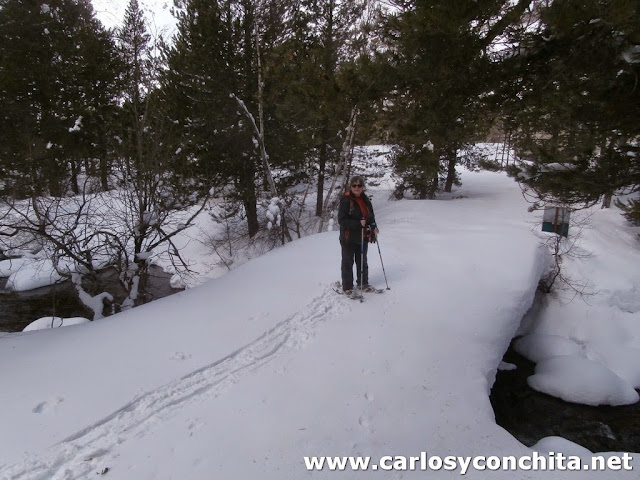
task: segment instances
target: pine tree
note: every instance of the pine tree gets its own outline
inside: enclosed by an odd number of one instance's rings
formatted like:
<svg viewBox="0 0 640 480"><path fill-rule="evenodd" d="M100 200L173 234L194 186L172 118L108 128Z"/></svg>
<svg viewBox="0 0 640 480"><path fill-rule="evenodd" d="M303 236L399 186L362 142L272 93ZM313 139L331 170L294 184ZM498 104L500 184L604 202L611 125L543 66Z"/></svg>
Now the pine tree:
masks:
<svg viewBox="0 0 640 480"><path fill-rule="evenodd" d="M180 15L174 43L166 53L168 69L162 80L163 101L174 127L173 144L176 154L175 169L188 169L191 174L213 185L233 185L234 196L244 204L249 234L253 236L258 230L256 179L260 168L260 154L254 142L254 132L238 105L237 98L249 104L249 111L256 111L253 100L257 86L256 73L252 68L254 5L250 2L187 0Z"/></svg>
<svg viewBox="0 0 640 480"><path fill-rule="evenodd" d="M640 6L636 0L592 0L586 1L566 0L538 5L538 30L529 30L522 40L523 48L510 59L511 79L504 110L515 126L516 147L525 161L511 172L530 187L540 202L584 203L591 204L604 197L606 205L618 189L638 190L640 183L639 147L637 143L640 127L632 112L640 111L640 90L637 85L640 59Z"/></svg>
<svg viewBox="0 0 640 480"><path fill-rule="evenodd" d="M130 0L126 10L122 27L117 31L117 37L120 55L125 67L123 77L125 101L131 104L139 116L144 93L153 87L154 75L152 54L151 37L146 28L144 13L141 9L138 0Z"/></svg>
<svg viewBox="0 0 640 480"><path fill-rule="evenodd" d="M395 169L404 182L420 198L433 197L442 187L447 192L458 181L455 170L459 148L483 138L489 127L486 111L486 102L492 91L492 61L488 51L512 23L517 21L531 2L527 1L514 2L491 0L432 0L416 2L394 2L398 8L389 15L385 27L385 36L390 48L389 56L395 75L393 89L389 94L389 112L388 127L397 145L395 156Z"/></svg>
<svg viewBox="0 0 640 480"><path fill-rule="evenodd" d="M353 57L352 41L360 34L359 26L368 5L368 1L308 0L300 3L291 20L293 33L289 47L292 48L295 64L291 65L294 71L289 74L292 81L288 86L290 94L289 102L295 106L292 112L301 123L307 134L306 142L312 149L307 155L311 154L315 159L317 175L316 216L322 216L327 165L337 160L342 142L341 131L348 124L351 110L355 106L349 102L348 94L340 85L340 68L343 63Z"/></svg>
<svg viewBox="0 0 640 480"><path fill-rule="evenodd" d="M22 195L38 194L47 191L55 195L65 195L68 188L79 191L78 176L83 164L88 166L93 158L99 157L103 148L100 126L115 100L113 62L113 45L108 34L94 17L90 2L65 0L16 2L5 0L0 3L0 101L2 112L0 130L3 174L15 194Z"/></svg>

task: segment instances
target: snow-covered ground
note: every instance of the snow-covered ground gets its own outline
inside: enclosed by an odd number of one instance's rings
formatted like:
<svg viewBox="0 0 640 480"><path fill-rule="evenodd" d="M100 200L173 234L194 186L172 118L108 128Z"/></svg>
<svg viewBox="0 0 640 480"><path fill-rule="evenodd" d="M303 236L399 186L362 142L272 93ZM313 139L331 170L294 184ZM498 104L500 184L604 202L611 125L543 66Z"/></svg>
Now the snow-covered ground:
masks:
<svg viewBox="0 0 640 480"><path fill-rule="evenodd" d="M588 260L565 259L565 271L597 293L584 301L567 290L547 296L533 322L519 323L533 302L537 282L549 265L549 250L541 248L540 217L530 213L517 185L501 173L463 172L463 187L436 201L388 201L391 186L386 182L370 190L380 230L380 247L390 289L381 295L369 294L363 304L333 293L330 285L339 278L339 246L336 231L306 237L250 261L203 285L108 318L75 326L0 336L0 479L85 479L103 475L121 480L174 479L420 478L460 474L460 470L419 471L307 471L304 456L368 456L375 462L385 456L516 456L532 455L532 451L495 423L488 396L502 357L515 333L532 335L521 346L543 366L532 383L551 389L566 384L562 394L592 401L605 397L612 403L625 403L639 386L640 321L640 261L637 228L630 228L616 210L593 212L590 229L584 231L580 248L593 253ZM568 478L566 471L482 471L469 468L466 477L488 475L504 478ZM561 439L549 438L539 443L536 449L592 457L588 451ZM370 277L375 286L386 287L376 245L370 245ZM640 463L633 459L634 471L581 472L581 478L637 478Z"/></svg>

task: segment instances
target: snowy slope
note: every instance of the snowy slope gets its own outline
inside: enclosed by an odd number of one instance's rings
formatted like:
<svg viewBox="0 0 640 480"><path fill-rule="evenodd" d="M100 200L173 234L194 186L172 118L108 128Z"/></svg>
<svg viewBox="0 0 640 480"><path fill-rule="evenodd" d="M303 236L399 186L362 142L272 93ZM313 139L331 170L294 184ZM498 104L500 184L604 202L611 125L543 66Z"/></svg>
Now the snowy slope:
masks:
<svg viewBox="0 0 640 480"><path fill-rule="evenodd" d="M323 233L288 244L199 287L91 324L0 337L0 378L0 479L85 479L103 473L114 479L199 479L398 478L424 478L427 473L418 471L392 472L306 472L304 455L368 456L405 455L526 455L532 452L495 424L488 396L500 359L532 302L537 282L549 261L539 242L517 185L501 174L464 172L463 187L450 200L389 202L386 190L371 191L380 229L380 245L391 290L381 295L370 294L362 304L331 293L330 284L339 278L339 247L336 232ZM466 476L490 475L505 478L566 478L567 472L484 472L470 470ZM370 250L370 280L378 286L385 286L376 246ZM583 472L581 478L636 478L637 472ZM460 473L440 471L428 475L456 475Z"/></svg>

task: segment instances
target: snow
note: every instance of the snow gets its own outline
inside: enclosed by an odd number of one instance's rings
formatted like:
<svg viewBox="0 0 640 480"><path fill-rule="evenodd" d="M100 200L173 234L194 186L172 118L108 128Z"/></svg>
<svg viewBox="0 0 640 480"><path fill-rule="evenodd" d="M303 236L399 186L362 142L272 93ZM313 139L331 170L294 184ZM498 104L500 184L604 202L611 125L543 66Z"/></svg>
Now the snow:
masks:
<svg viewBox="0 0 640 480"><path fill-rule="evenodd" d="M632 386L600 363L582 357L567 355L560 355L543 360L536 365L535 374L527 379L528 384L536 390L561 398L566 401L595 406L602 405L623 405L635 403L639 400L638 394Z"/></svg>
<svg viewBox="0 0 640 480"><path fill-rule="evenodd" d="M622 55L623 59L628 63L632 64L640 62L640 46L636 45L628 48Z"/></svg>
<svg viewBox="0 0 640 480"><path fill-rule="evenodd" d="M561 438L545 438L533 447L524 446L496 424L488 396L498 368L511 368L500 361L514 335L530 336L520 342L539 362L533 383L555 384L559 396L582 388L582 401L598 397L631 399L638 372L640 283L637 229L628 226L617 210L595 212L591 228L584 231L581 247L593 253L589 259L567 258L563 265L576 281L587 280L594 293L586 303L568 287L545 296L536 314L520 322L533 304L537 284L549 264L549 250L542 246L541 218L529 213L518 185L501 173L463 171L461 187L435 201L390 201L392 185L385 181L367 192L372 197L380 230L379 240L390 289L381 295L367 295L363 304L332 293L331 284L339 278L340 259L337 232L329 231L298 240L244 263L227 273L181 293L87 324L0 336L0 408L0 480L95 478L103 474L120 480L171 479L426 478L423 471L392 472L306 471L305 455L365 456L404 455L531 455L533 451L575 452L588 460L592 453ZM537 472L481 471L470 468L465 477L566 479L564 470ZM638 461L633 459L634 471L581 472L580 479L637 478ZM375 286L385 285L377 250L370 249L370 280ZM204 249L192 246L188 257L201 264L207 261ZM451 472L431 472L429 476L442 477Z"/></svg>
<svg viewBox="0 0 640 480"><path fill-rule="evenodd" d="M62 277L55 270L51 261L46 259L30 258L22 259L11 260L11 267L4 268L10 268L11 273L9 277L5 289L15 291L24 291L52 285L62 280ZM5 273L9 273L5 270L0 268ZM5 263L10 261L1 262L6 265Z"/></svg>
<svg viewBox="0 0 640 480"><path fill-rule="evenodd" d="M640 389L640 370L637 365L640 365L640 349L613 342L606 342L600 343L594 342L590 347L588 351L588 357L600 362L636 389Z"/></svg>
<svg viewBox="0 0 640 480"><path fill-rule="evenodd" d="M279 227L281 223L281 214L279 205L280 199L276 197L271 199L269 204L266 210L265 215L268 221L267 224L267 229L271 230L274 222Z"/></svg>
<svg viewBox="0 0 640 480"><path fill-rule="evenodd" d="M171 288L178 289L183 289L187 287L187 284L181 275L175 274L170 278L170 284Z"/></svg>
<svg viewBox="0 0 640 480"><path fill-rule="evenodd" d="M507 362L501 361L499 365L498 366L498 371L507 371L516 370L517 366L514 364Z"/></svg>
<svg viewBox="0 0 640 480"><path fill-rule="evenodd" d="M521 337L514 344L514 349L523 356L536 363L551 357L561 355L571 355L582 356L582 348L574 341L558 335L532 334Z"/></svg>
<svg viewBox="0 0 640 480"><path fill-rule="evenodd" d="M562 287L542 301L536 324L532 326L522 325L518 333L525 335L513 344L518 352L537 363L536 375L528 379L531 387L570 401L592 405L619 405L638 402L638 398L634 388L640 388L640 337L638 331L638 313L640 309L640 274L637 267L640 263L638 228L629 226L615 208L603 210L596 208L571 221L586 222L586 228L579 235L576 252L582 259L566 257L564 267L574 283L585 294L583 299L576 295L575 288Z"/></svg>
<svg viewBox="0 0 640 480"><path fill-rule="evenodd" d="M545 172L554 171L570 171L572 168L572 166L568 164L556 163L548 163L540 167L540 170Z"/></svg>
<svg viewBox="0 0 640 480"><path fill-rule="evenodd" d="M585 459L591 457L591 452L587 449L565 439L561 437L553 436L551 437L547 437L541 440L531 447L532 449L539 452L562 452L568 455L575 455Z"/></svg>
<svg viewBox="0 0 640 480"><path fill-rule="evenodd" d="M82 317L63 318L54 316L49 316L47 317L43 317L31 323L27 327L23 328L25 332L53 328L65 327L91 322L87 319Z"/></svg>
<svg viewBox="0 0 640 480"><path fill-rule="evenodd" d="M75 121L74 126L68 129L68 130L70 133L80 131L82 126L82 121L83 117L81 116L79 116Z"/></svg>
<svg viewBox="0 0 640 480"><path fill-rule="evenodd" d="M71 279L78 293L78 297L83 304L93 312L93 320L98 320L104 317L103 313L105 300L112 302L113 300L113 296L107 292L103 292L97 295L93 296L85 291L82 286L82 279L81 275L73 273Z"/></svg>
<svg viewBox="0 0 640 480"><path fill-rule="evenodd" d="M28 260L27 258L16 258L12 259L8 259L0 261L0 277L8 277L20 270L21 268Z"/></svg>

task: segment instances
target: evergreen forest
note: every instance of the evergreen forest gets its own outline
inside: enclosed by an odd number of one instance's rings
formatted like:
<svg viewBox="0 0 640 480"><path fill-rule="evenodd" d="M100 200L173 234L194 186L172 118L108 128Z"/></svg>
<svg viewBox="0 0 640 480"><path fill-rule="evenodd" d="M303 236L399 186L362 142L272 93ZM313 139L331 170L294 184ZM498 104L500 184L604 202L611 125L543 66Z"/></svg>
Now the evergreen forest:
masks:
<svg viewBox="0 0 640 480"><path fill-rule="evenodd" d="M91 298L103 291L99 271L114 267L127 294L119 309L142 302L150 254L163 247L178 269L188 269L173 241L206 210L238 237L277 245L325 228L350 175L354 147L367 144L390 144L397 198L431 199L459 184L456 167L503 169L521 183L535 209L554 204L608 207L621 192L626 200L616 200L630 221L640 222L640 202L632 194L640 190L640 0L173 0L176 27L171 38L155 37L138 0L130 0L121 26L107 30L96 17L90 0L0 0L0 253L5 259L24 246L45 250L59 274L74 281L80 294ZM515 154L499 160L475 155L472 146L484 142L500 143Z"/></svg>

